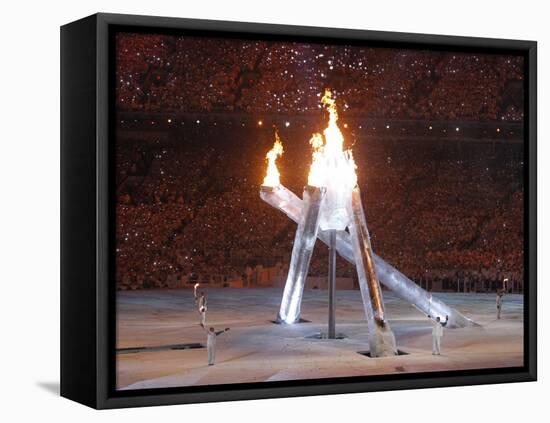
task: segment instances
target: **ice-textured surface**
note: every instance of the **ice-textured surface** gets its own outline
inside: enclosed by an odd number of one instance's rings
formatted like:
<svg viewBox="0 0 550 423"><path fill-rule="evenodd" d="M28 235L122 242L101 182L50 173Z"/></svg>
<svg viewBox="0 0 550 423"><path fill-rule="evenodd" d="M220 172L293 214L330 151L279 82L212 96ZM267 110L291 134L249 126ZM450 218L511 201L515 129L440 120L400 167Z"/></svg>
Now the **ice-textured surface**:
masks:
<svg viewBox="0 0 550 423"><path fill-rule="evenodd" d="M328 178L327 180L327 188L326 197L321 210L320 226L323 231L332 230L344 231L350 222L350 217L347 210L347 204L350 199L349 191L338 189L339 182L337 178Z"/></svg>
<svg viewBox="0 0 550 423"><path fill-rule="evenodd" d="M289 324L297 322L300 317L300 311L304 287L308 272L309 265L319 229L319 219L321 206L325 195L325 189L308 186L304 188L303 212L300 217L295 237L290 264L278 318L282 321Z"/></svg>
<svg viewBox="0 0 550 423"><path fill-rule="evenodd" d="M400 298L416 307L421 312L434 318L438 316L442 317L449 316L448 328L465 327L475 325L473 321L447 305L437 297L430 294L416 284L380 257L373 253L376 273L380 282L390 289ZM280 186L274 189L261 189L261 198L269 204L285 213L292 221L299 222L302 211L302 200L284 186ZM338 254L351 263L355 263L349 234L338 231L336 243ZM329 233L321 230L317 235L325 244L329 245Z"/></svg>
<svg viewBox="0 0 550 423"><path fill-rule="evenodd" d="M348 205L348 211L351 218L349 229L361 294L369 329L369 345L371 356L376 357L397 355L397 349L394 335L385 317L384 305L381 288L374 267L373 254L368 230L358 187L355 187Z"/></svg>

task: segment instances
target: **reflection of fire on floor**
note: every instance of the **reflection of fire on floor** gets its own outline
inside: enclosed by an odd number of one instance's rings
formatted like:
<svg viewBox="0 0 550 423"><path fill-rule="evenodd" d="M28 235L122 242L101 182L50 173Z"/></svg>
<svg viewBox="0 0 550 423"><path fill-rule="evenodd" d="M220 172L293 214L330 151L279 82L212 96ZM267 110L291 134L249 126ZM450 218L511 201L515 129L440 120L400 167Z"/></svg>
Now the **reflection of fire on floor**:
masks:
<svg viewBox="0 0 550 423"><path fill-rule="evenodd" d="M312 322L309 320L303 319L305 318L301 318L296 322L293 324L310 323ZM287 324L278 320L270 320L271 323L280 325L281 324Z"/></svg>
<svg viewBox="0 0 550 423"><path fill-rule="evenodd" d="M396 336L398 348L409 355L372 359L357 353L368 351L368 332L359 291L337 290L336 333L344 333L348 338L335 340L307 338L327 331L327 290L305 290L302 314L310 323L287 325L272 324L279 307L281 290L268 288L222 289L205 288L208 299L207 326L217 330L232 329L216 338L216 365L208 367L206 348L189 348L190 345L206 345L206 335L200 326L191 290L136 291L118 292L117 385L119 389L136 389L232 383L323 378L523 366L523 298L519 295L508 295L504 298L503 319L496 320L495 297L490 294L437 293L446 303L473 318L483 326L458 329L445 329L442 341L442 356L432 356L431 321L414 308L398 299L390 292L384 292L387 313Z"/></svg>

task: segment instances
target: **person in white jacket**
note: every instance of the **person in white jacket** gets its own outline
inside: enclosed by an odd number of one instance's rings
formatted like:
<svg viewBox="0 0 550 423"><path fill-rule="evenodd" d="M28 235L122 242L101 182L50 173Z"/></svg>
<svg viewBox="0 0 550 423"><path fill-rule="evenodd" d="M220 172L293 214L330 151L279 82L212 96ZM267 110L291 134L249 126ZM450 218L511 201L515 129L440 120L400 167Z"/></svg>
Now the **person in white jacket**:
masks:
<svg viewBox="0 0 550 423"><path fill-rule="evenodd" d="M501 314L503 299L504 292L499 290L498 292L497 290L496 301L497 315L497 319L501 319Z"/></svg>
<svg viewBox="0 0 550 423"><path fill-rule="evenodd" d="M441 339L443 335L443 327L447 325L448 321L448 314L446 317L446 321L442 322L439 316L433 321L432 319L432 342L433 340L432 347L432 355L440 355ZM431 319L430 315L427 317Z"/></svg>
<svg viewBox="0 0 550 423"><path fill-rule="evenodd" d="M215 331L215 327L210 327L208 331L201 322L201 326L207 334L207 342L208 364L209 366L214 365L215 358L216 337L225 332L230 331L230 327L220 331Z"/></svg>
<svg viewBox="0 0 550 423"><path fill-rule="evenodd" d="M501 314L503 303L503 297L505 294L507 290L507 284L508 280L506 277L503 281L503 288L501 289L497 289L496 300L497 315L497 319L501 319Z"/></svg>

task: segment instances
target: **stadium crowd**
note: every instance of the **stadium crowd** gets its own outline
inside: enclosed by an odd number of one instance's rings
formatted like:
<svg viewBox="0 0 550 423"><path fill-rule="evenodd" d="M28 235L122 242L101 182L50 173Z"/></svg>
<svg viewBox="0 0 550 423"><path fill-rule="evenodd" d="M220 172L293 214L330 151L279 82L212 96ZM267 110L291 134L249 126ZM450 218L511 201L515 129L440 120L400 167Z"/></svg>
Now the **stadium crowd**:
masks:
<svg viewBox="0 0 550 423"><path fill-rule="evenodd" d="M370 48L358 46L338 46L268 41L258 41L120 33L117 37L117 105L120 110L193 112L314 113L319 111L319 98L325 87L331 87L342 103L342 113L372 118L521 121L523 117L522 93L523 87L523 59L519 56L492 55Z"/></svg>
<svg viewBox="0 0 550 423"><path fill-rule="evenodd" d="M117 168L118 203L117 208L117 280L119 288L168 286L170 278L187 278L190 282L202 275L214 275L222 280L242 278L256 265L271 266L278 262L288 266L296 226L284 215L262 202L258 191L265 169L264 155L271 139L269 130L244 129L197 134L179 130L177 140L167 143L129 142L119 144L119 154L124 157L136 157L138 162L119 161ZM497 281L505 276L520 281L523 264L523 223L522 163L520 158L503 155L499 147L492 153L490 145L465 145L458 151L436 151L432 146L412 145L407 148L358 142L356 148L359 180L375 251L414 280L461 279ZM280 164L283 183L299 195L306 179L309 150L304 131L286 133L289 138L305 141L285 144L286 151ZM320 243L312 259L310 275L326 275L327 249ZM353 277L356 270L343 260L338 260L338 275ZM242 138L258 139L258 143L241 143ZM292 157L307 158L300 163ZM206 149L203 145L206 139L210 140Z"/></svg>
<svg viewBox="0 0 550 423"><path fill-rule="evenodd" d="M337 98L340 116L393 120L411 120L406 135L412 139L440 121L462 123L523 122L523 61L522 57L307 44L118 33L116 99L118 112L192 114L248 114L258 120L264 113L318 117L323 122L318 96L329 86ZM166 287L175 279L192 282L207 274L221 281L248 277L253 266L288 265L296 224L260 200L258 190L265 172L265 154L274 141L272 127L225 127L200 124L160 130L137 121L126 140L121 135L127 129L118 118L116 153L116 276L118 289ZM457 138L442 145L436 134L426 143L404 143L388 131L384 138L346 133L346 142L352 142L374 250L416 282L457 279L497 283L505 276L518 282L523 279L523 164L520 144L460 142ZM290 128L282 130L285 153L280 162L283 184L300 195L309 166L311 128ZM326 275L327 249L321 245L314 253L309 274ZM338 275L353 277L355 269L339 258Z"/></svg>

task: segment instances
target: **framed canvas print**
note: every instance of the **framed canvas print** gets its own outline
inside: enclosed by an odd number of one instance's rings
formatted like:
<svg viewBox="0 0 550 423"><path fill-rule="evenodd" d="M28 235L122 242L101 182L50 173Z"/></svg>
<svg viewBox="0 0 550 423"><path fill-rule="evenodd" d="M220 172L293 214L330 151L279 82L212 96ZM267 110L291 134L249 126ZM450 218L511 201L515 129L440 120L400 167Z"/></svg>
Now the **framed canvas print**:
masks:
<svg viewBox="0 0 550 423"><path fill-rule="evenodd" d="M96 408L105 408L525 381L536 380L536 42L103 14L97 14L61 27L61 392L66 397Z"/></svg>

